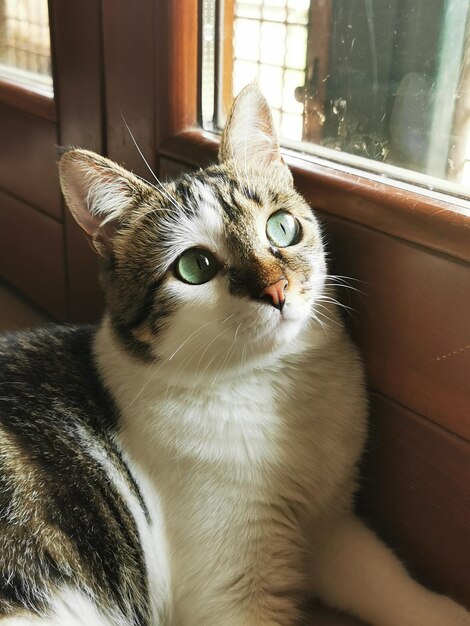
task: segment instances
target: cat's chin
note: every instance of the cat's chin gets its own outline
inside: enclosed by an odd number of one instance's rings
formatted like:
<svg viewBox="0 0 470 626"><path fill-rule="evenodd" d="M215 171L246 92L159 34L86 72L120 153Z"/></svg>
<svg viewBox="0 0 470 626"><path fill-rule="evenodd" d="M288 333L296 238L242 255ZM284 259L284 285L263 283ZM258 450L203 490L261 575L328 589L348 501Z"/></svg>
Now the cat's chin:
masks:
<svg viewBox="0 0 470 626"><path fill-rule="evenodd" d="M263 334L270 335L274 337L283 337L287 338L290 334L291 339L307 326L309 317L309 307L299 307L286 305L281 312L274 309L267 315L262 318Z"/></svg>
<svg viewBox="0 0 470 626"><path fill-rule="evenodd" d="M308 317L300 312L295 310L293 307L289 309L286 307L281 313L277 312L264 320L251 340L254 348L265 354L281 352L288 350L295 340L301 336L308 326Z"/></svg>
<svg viewBox="0 0 470 626"><path fill-rule="evenodd" d="M276 310L265 311L257 326L257 330L250 340L254 354L262 358L276 357L285 355L300 354L306 349L320 346L335 333L341 332L342 327L332 307L328 307L328 325L313 314L314 307L308 301L298 305L285 306L282 313Z"/></svg>

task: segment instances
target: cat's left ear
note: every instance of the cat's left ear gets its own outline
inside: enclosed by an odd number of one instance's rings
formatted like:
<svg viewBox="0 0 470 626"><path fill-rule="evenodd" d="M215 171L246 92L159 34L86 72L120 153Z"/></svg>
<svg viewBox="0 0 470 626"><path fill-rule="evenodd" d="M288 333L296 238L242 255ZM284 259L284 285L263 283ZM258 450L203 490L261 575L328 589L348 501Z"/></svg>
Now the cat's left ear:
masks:
<svg viewBox="0 0 470 626"><path fill-rule="evenodd" d="M90 151L78 149L71 149L63 153L59 161L60 184L67 204L73 216L89 238L96 251L102 256L106 256L112 248L112 241L116 232L125 221L126 216L138 197L140 197L145 184L132 174L108 159Z"/></svg>
<svg viewBox="0 0 470 626"><path fill-rule="evenodd" d="M288 171L282 159L278 139L269 105L258 87L254 84L249 84L241 91L234 101L223 132L219 152L219 159L221 163L232 160L239 171L254 169L260 171L270 165L282 165Z"/></svg>

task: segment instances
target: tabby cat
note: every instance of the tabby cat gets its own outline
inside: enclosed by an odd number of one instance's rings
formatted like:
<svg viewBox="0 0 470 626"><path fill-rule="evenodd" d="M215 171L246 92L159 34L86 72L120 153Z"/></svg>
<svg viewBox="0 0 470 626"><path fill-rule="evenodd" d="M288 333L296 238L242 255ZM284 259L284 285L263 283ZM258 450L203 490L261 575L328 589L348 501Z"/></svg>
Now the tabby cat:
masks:
<svg viewBox="0 0 470 626"><path fill-rule="evenodd" d="M59 163L62 188L70 210L98 252L107 306L101 327L56 327L7 335L0 341L0 622L6 626L41 623L57 626L292 626L300 622L302 601L310 593L377 626L469 626L469 613L449 599L428 592L411 579L394 556L352 513L357 461L363 448L367 412L361 363L344 330L328 291L324 248L317 220L294 188L290 172L281 158L269 108L256 87L248 86L235 101L222 138L219 163L170 183L150 185L108 160L87 150L66 150Z"/></svg>

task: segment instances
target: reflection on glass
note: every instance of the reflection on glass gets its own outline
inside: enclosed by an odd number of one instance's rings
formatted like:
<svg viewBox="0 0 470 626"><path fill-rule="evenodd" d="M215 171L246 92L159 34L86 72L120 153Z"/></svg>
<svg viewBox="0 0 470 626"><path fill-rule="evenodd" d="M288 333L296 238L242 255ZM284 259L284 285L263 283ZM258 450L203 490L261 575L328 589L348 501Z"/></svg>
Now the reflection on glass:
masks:
<svg viewBox="0 0 470 626"><path fill-rule="evenodd" d="M391 176L407 178L429 185L430 177L447 181L438 184L457 193L470 186L470 38L468 0L231 0L206 0L218 8L219 20L214 22L214 47L219 59L218 89L235 95L248 81L257 80L274 109L284 143L292 147L381 172ZM220 128L223 124L227 97L217 103L217 95L212 118L203 114L204 127ZM214 76L203 75L203 94L209 82L214 83ZM227 46L227 41L234 41L231 48ZM215 41L226 43L216 47Z"/></svg>
<svg viewBox="0 0 470 626"><path fill-rule="evenodd" d="M49 25L47 0L0 0L0 77L51 94L52 88Z"/></svg>

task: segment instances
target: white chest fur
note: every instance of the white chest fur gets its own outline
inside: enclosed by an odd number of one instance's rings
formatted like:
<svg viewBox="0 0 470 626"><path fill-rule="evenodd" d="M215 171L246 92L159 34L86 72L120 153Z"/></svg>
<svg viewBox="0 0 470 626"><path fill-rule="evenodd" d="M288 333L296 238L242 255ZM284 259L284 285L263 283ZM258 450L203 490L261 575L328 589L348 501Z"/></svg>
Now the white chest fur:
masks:
<svg viewBox="0 0 470 626"><path fill-rule="evenodd" d="M163 390L159 399L136 401L125 418L122 433L122 447L130 452L132 466L137 478L145 478L147 500L161 500L163 513L161 521L165 533L174 607L178 607L176 624L186 623L185 608L194 616L200 596L208 597L236 575L239 569L240 547L247 524L261 523L266 510L276 497L269 479L270 471L279 464L280 453L279 440L281 427L267 387L254 380L242 389L212 389L210 394L177 390L167 393Z"/></svg>
<svg viewBox="0 0 470 626"><path fill-rule="evenodd" d="M350 473L363 442L363 401L358 394L358 370L353 367L346 378L338 369L338 358L324 360L316 367L313 363L292 364L258 370L224 383L190 388L172 388L155 378L149 383L151 374L127 362L123 368L122 354L106 357L97 350L108 382L122 412L121 446L152 513L152 528L141 532L153 594L159 597L167 589L171 606L176 608L175 624L210 624L210 598L221 597L221 591L251 566L250 561L254 546L274 539L276 522L287 502L301 503L307 508L320 510ZM162 581L161 571L167 572L168 584Z"/></svg>

